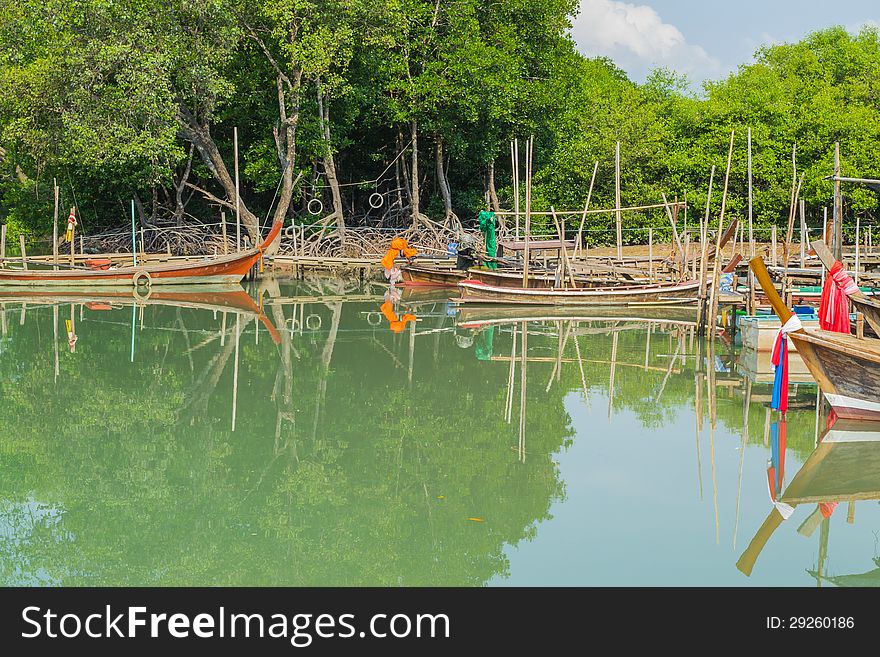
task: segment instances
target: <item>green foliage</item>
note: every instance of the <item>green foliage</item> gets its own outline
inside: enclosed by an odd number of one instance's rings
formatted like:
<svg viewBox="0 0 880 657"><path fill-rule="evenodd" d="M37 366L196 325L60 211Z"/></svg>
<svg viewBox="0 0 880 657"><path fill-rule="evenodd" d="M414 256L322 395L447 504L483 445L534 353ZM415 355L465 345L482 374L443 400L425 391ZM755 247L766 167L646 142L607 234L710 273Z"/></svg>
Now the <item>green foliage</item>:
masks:
<svg viewBox="0 0 880 657"><path fill-rule="evenodd" d="M373 181L408 143L411 123L418 124L423 207L433 217L444 213L433 165L434 145L442 140L455 213L471 224L484 204L488 165L493 161L502 204L513 206L508 140L535 135L534 208L574 209L583 205L595 162L600 162L592 206L611 207L614 201L614 144L621 142L623 204L653 203L687 193L692 211L702 215L711 165L716 165L716 189L720 188L731 129L736 131L728 208L732 217L746 213L746 129L752 128L755 219L759 230L786 222L792 179L791 152L795 143L811 227L818 225L821 207L829 205L833 143L840 141L846 175L875 177L880 151L880 36L872 26L852 35L840 26L812 33L800 42L761 47L755 61L722 80L707 83L701 96L690 93L685 76L660 68L636 85L610 60L583 58L567 35L576 0L506 0L490 3L473 0L283 0L279 2L126 0L110 3L94 0L72 3L0 0L0 214L34 235L47 231L46 208L27 199L51 197L50 179L71 180L82 207L91 210L93 228L121 224L120 200L169 186L186 161L189 145L181 131L181 113L189 113L210 135L222 156L231 162L232 127L239 127L244 195L259 217L267 212L279 176L279 99L296 115L295 168L305 176L310 195L327 194L321 161L328 148L334 152L346 208L355 208L352 223L379 219L366 207ZM873 191L849 186L845 191L846 212L872 222L879 201ZM641 241L648 226L667 227L664 211L625 215L626 240ZM198 151L193 174L200 186L216 191L216 172L199 162ZM329 140L320 129L316 98L319 81L329 107ZM391 167L374 187L384 191L403 185ZM590 215L588 229L611 229L612 215ZM217 211L196 199L187 211L204 219ZM279 75L298 82L279 91ZM552 230L538 219L536 230Z"/></svg>

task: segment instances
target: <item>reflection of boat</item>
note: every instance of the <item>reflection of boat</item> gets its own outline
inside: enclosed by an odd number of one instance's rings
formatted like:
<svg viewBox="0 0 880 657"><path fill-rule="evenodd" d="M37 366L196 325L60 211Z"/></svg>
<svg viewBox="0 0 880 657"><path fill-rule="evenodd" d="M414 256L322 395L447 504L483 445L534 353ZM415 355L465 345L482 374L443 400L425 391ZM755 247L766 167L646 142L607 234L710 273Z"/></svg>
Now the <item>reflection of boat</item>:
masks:
<svg viewBox="0 0 880 657"><path fill-rule="evenodd" d="M212 311L225 311L256 316L267 329L276 345L281 342L281 337L274 325L263 312L261 308L241 286L237 285L202 285L149 289L142 295L135 289L131 290L113 289L87 290L81 287L53 287L45 289L0 289L0 303L14 302L32 305L82 304L93 310L110 310L114 305L148 305L181 307Z"/></svg>
<svg viewBox="0 0 880 657"><path fill-rule="evenodd" d="M851 335L815 329L802 329L788 334L824 394L839 416L857 419L880 419L880 339L858 338ZM780 320L786 323L793 314L776 292L762 258L756 257L750 263L757 278Z"/></svg>
<svg viewBox="0 0 880 657"><path fill-rule="evenodd" d="M759 351L752 349L744 348L740 353L738 361L738 370L753 383L761 383L774 384L775 369L771 361L772 352L763 350ZM804 383L815 384L815 380L810 371L797 351L793 350L789 353L788 374L790 383Z"/></svg>
<svg viewBox="0 0 880 657"><path fill-rule="evenodd" d="M679 283L669 283L589 288L555 289L516 288L490 285L474 280L466 280L459 283L462 302L545 305L578 305L582 306L625 305L635 306L642 305L681 305L694 303L699 289L699 284L696 280Z"/></svg>
<svg viewBox="0 0 880 657"><path fill-rule="evenodd" d="M467 278L467 273L458 269L410 265L401 268L402 284L406 287L416 287L420 286L433 287L455 287L458 282Z"/></svg>
<svg viewBox="0 0 880 657"><path fill-rule="evenodd" d="M260 258L265 250L278 234L281 228L281 222L276 222L261 245L241 252L195 262L177 263L164 263L149 265L128 266L105 269L75 268L64 268L56 270L48 269L10 269L0 268L0 286L47 286L132 287L140 285L238 283Z"/></svg>
<svg viewBox="0 0 880 657"><path fill-rule="evenodd" d="M585 321L624 320L649 323L661 322L681 326L696 326L696 308L675 306L649 307L640 308L636 311L626 307L603 307L590 311L574 306L559 307L551 309L542 306L532 307L520 305L509 306L495 305L489 306L468 305L457 308L458 325L464 328L474 328L486 325L512 323L526 321L547 321L566 320Z"/></svg>
<svg viewBox="0 0 880 657"><path fill-rule="evenodd" d="M869 500L880 500L880 422L861 422L839 418L821 435L816 449L812 452L781 495L778 501L791 507L807 504L819 504L817 521L831 516L835 503ZM747 575L751 573L758 556L775 530L782 524L784 518L778 506L774 507L737 563L737 568ZM808 518L802 528L812 519Z"/></svg>

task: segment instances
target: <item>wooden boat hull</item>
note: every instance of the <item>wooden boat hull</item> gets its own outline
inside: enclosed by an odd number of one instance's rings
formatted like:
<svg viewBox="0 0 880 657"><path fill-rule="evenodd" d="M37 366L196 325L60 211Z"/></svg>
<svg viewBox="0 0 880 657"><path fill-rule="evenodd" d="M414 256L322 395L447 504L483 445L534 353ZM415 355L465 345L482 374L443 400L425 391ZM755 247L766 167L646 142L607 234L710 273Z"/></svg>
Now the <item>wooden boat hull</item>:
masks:
<svg viewBox="0 0 880 657"><path fill-rule="evenodd" d="M789 336L830 404L841 418L861 420L880 420L880 353L868 348L866 342L853 336L814 329L815 330L794 332Z"/></svg>
<svg viewBox="0 0 880 657"><path fill-rule="evenodd" d="M457 286L458 282L467 278L467 274L462 271L454 269L435 268L420 266L406 266L401 268L402 284L405 287L413 286L438 287L449 287L453 288Z"/></svg>
<svg viewBox="0 0 880 657"><path fill-rule="evenodd" d="M145 285L237 284L258 261L267 247L277 236L281 228L281 221L273 225L266 239L261 246L237 253L190 263L163 263L150 265L118 267L104 270L78 269L0 269L0 287L39 286L131 287Z"/></svg>
<svg viewBox="0 0 880 657"><path fill-rule="evenodd" d="M476 280L466 280L459 283L462 303L492 303L546 305L606 306L679 305L695 303L699 289L699 282L693 281L677 284L623 286L602 288L552 289L515 288L489 285Z"/></svg>

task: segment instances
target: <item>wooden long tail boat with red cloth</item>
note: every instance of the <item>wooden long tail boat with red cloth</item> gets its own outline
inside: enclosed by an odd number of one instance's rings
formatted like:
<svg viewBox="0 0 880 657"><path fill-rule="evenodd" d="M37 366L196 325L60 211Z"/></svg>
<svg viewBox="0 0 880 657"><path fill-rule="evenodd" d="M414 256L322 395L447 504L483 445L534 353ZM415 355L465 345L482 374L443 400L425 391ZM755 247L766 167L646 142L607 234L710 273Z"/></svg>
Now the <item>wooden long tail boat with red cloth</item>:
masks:
<svg viewBox="0 0 880 657"><path fill-rule="evenodd" d="M238 283L261 258L265 250L277 236L281 229L283 222L276 222L263 242L259 246L240 252L196 262L159 264L90 269L86 268L44 269L0 268L0 287L15 286L50 286L131 287L146 285L234 284Z"/></svg>
<svg viewBox="0 0 880 657"><path fill-rule="evenodd" d="M115 306L128 306L133 303L139 306L161 305L212 311L224 311L257 317L267 330L275 344L280 344L281 336L276 327L250 295L239 285L210 285L184 285L139 291L136 287L132 290L110 289L88 290L81 286L55 287L44 289L0 288L0 303L20 303L32 305L84 304L88 307L110 310Z"/></svg>
<svg viewBox="0 0 880 657"><path fill-rule="evenodd" d="M682 305L696 302L699 289L699 281L588 288L551 288L547 289L506 287L491 285L475 280L464 280L459 283L462 303L487 303L553 305L602 306Z"/></svg>
<svg viewBox="0 0 880 657"><path fill-rule="evenodd" d="M824 394L838 415L843 418L867 420L880 420L880 339L860 338L847 334L817 329L800 329L788 333L798 352ZM758 256L750 261L750 265L768 300L784 325L794 314L783 302L775 288L762 258Z"/></svg>
<svg viewBox="0 0 880 657"><path fill-rule="evenodd" d="M880 335L880 302L871 297L869 297L860 290L857 290L849 295L849 299L852 303L857 311L862 313L876 335ZM811 243L812 248L816 253L823 265L830 273L834 267L836 261L825 243L821 240L816 240Z"/></svg>

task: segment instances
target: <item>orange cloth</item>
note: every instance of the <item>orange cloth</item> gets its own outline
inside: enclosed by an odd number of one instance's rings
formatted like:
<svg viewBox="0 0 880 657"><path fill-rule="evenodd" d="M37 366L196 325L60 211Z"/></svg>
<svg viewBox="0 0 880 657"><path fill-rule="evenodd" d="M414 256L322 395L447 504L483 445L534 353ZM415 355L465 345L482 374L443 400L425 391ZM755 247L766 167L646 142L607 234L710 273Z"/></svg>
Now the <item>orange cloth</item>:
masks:
<svg viewBox="0 0 880 657"><path fill-rule="evenodd" d="M390 248L384 257L382 258L381 263L386 270L391 269L394 265L395 259L402 253L405 258L409 258L414 257L418 253L415 248L409 247L408 243L404 238L396 237L392 240Z"/></svg>
<svg viewBox="0 0 880 657"><path fill-rule="evenodd" d="M407 323L411 321L416 321L416 316L408 313L401 318L394 312L392 301L385 301L380 308L380 310L389 323L389 327L392 332L399 333L405 329Z"/></svg>

